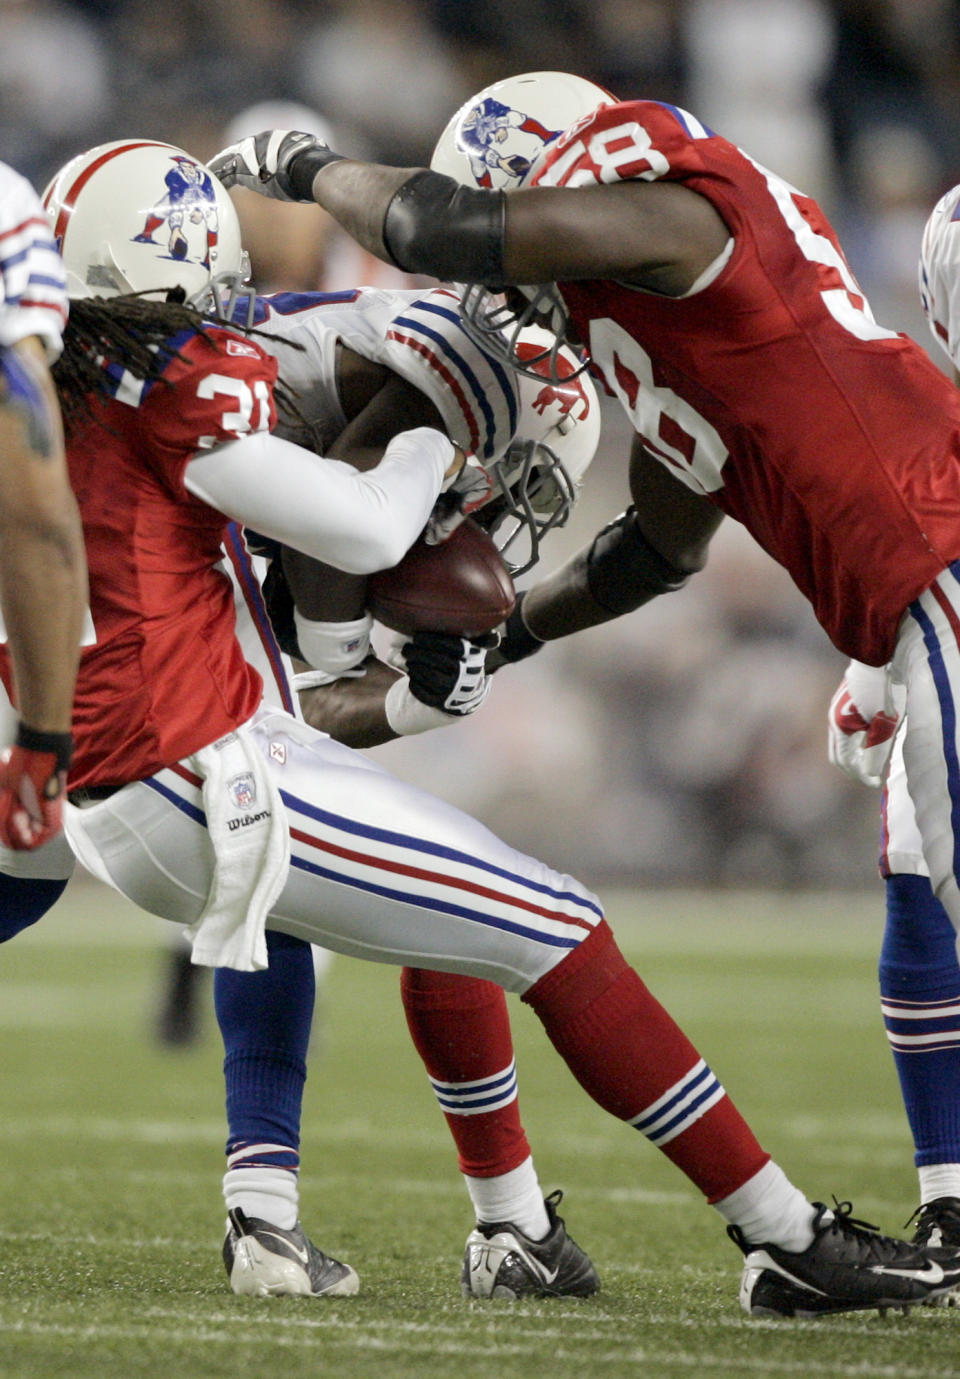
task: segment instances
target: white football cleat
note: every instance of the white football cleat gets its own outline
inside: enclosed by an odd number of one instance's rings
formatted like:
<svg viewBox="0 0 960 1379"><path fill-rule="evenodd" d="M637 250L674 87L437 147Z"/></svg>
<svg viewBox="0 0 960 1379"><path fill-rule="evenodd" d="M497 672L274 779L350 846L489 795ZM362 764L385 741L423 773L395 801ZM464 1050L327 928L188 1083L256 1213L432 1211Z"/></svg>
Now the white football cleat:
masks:
<svg viewBox="0 0 960 1379"><path fill-rule="evenodd" d="M359 1277L352 1268L326 1255L308 1239L299 1223L291 1230L284 1230L262 1219L248 1217L241 1209L232 1209L228 1214L227 1227L223 1247L223 1259L233 1292L248 1296L353 1296L359 1291Z"/></svg>

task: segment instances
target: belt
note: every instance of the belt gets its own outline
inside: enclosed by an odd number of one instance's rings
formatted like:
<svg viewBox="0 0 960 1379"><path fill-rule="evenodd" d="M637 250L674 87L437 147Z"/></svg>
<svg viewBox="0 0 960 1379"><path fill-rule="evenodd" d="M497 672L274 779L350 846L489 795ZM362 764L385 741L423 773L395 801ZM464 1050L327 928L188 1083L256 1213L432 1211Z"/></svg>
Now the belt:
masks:
<svg viewBox="0 0 960 1379"><path fill-rule="evenodd" d="M120 785L95 785L68 791L68 801L76 807L83 808L91 806L109 798L124 787Z"/></svg>

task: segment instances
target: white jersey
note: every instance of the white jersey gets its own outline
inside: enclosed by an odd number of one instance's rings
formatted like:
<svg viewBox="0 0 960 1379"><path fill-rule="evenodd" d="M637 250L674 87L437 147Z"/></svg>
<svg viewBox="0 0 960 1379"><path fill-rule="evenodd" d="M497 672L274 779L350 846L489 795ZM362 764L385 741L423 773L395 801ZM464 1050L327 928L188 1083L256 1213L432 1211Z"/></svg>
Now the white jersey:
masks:
<svg viewBox="0 0 960 1379"><path fill-rule="evenodd" d="M922 237L919 267L919 282L921 303L933 337L956 369L960 369L960 188L959 184L943 195L930 213ZM900 730L894 742L883 790L880 868L882 876L905 874L929 876L913 801L908 790L903 753L904 732Z"/></svg>
<svg viewBox="0 0 960 1379"><path fill-rule="evenodd" d="M518 387L514 374L487 355L465 335L459 314L457 294L448 288L400 292L365 287L335 293L280 293L256 299L255 326L266 333L257 342L278 359L281 380L296 393L297 407L313 425L313 435L291 424L278 425L277 434L321 452L339 434L346 422L336 391L336 347L339 341L364 358L382 364L425 393L438 410L452 442L474 454L484 464L502 456L517 429ZM244 306L242 299L237 314L242 317Z"/></svg>
<svg viewBox="0 0 960 1379"><path fill-rule="evenodd" d="M65 274L45 213L31 184L6 164L0 163L0 347L9 347L30 336L41 338L51 362L58 357L62 347L62 333L68 314Z"/></svg>
<svg viewBox="0 0 960 1379"><path fill-rule="evenodd" d="M960 184L944 194L936 204L927 220L922 239L919 273L921 303L934 338L956 368L960 368Z"/></svg>
<svg viewBox="0 0 960 1379"><path fill-rule="evenodd" d="M257 342L278 359L281 380L297 394L297 407L313 428L312 435L278 427L277 433L322 451L347 424L337 393L336 346L341 341L363 357L385 364L419 388L435 403L454 441L489 460L500 457L512 438L518 417L517 388L514 376L486 356L462 331L455 295L449 289L397 292L365 288L336 293L279 294L257 299L256 326L266 332ZM234 586L237 636L247 661L260 673L264 683L264 702L300 717L298 697L292 688L292 662L281 650L269 622L261 591L268 560L252 551L242 528L229 524L222 566ZM12 874L56 879L69 876L75 862L63 836L33 853L16 853L0 848L0 870Z"/></svg>
<svg viewBox="0 0 960 1379"><path fill-rule="evenodd" d="M269 563L265 557L251 551L244 532L236 523L230 523L224 545L224 559L221 565L233 583L236 620L236 634L246 661L256 669L262 677L264 702L283 709L297 717L301 716L298 697L292 687L293 669L291 659L281 650L269 620L262 593L262 585Z"/></svg>
<svg viewBox="0 0 960 1379"><path fill-rule="evenodd" d="M916 820L915 809L907 787L905 766L903 759L903 733L898 733L893 746L887 775L882 794L880 872L883 877L906 873L914 875L929 876L929 868L924 858L922 840Z"/></svg>

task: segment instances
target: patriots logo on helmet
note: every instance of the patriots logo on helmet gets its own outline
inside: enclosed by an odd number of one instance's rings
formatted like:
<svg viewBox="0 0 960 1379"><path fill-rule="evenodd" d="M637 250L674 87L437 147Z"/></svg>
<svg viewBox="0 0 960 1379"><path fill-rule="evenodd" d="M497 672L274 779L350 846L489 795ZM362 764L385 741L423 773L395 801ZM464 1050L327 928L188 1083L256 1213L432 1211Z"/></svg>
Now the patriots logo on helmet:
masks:
<svg viewBox="0 0 960 1379"><path fill-rule="evenodd" d="M186 155L176 154L169 159L173 165L164 178L166 189L147 213L142 230L133 237L133 242L154 245L166 251L161 256L180 262L196 262L209 270L216 259L219 236L219 217L216 197L210 172ZM153 238L165 223L167 228L166 243Z"/></svg>
<svg viewBox="0 0 960 1379"><path fill-rule="evenodd" d="M524 181L533 162L547 145L556 139L562 131L548 129L531 116L492 97L485 97L467 109L463 114L457 134L457 145L468 159L476 185L487 188L518 186ZM507 155L498 147L510 139L511 152ZM516 147L521 141L527 152L517 152ZM518 141L517 134L530 136L529 140Z"/></svg>

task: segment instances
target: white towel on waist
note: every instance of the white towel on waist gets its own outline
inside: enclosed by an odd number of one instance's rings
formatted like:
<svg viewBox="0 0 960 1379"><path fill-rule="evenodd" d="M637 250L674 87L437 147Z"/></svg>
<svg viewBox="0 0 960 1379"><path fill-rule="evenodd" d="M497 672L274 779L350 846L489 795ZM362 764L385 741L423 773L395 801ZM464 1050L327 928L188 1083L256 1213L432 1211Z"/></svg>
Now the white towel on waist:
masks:
<svg viewBox="0 0 960 1379"><path fill-rule="evenodd" d="M286 880L290 857L290 843L286 812L268 766L255 741L250 722L188 758L184 763L202 777L203 806L216 863L204 910L197 921L185 932L192 941L192 962L250 972L268 966L265 932L266 919Z"/></svg>

